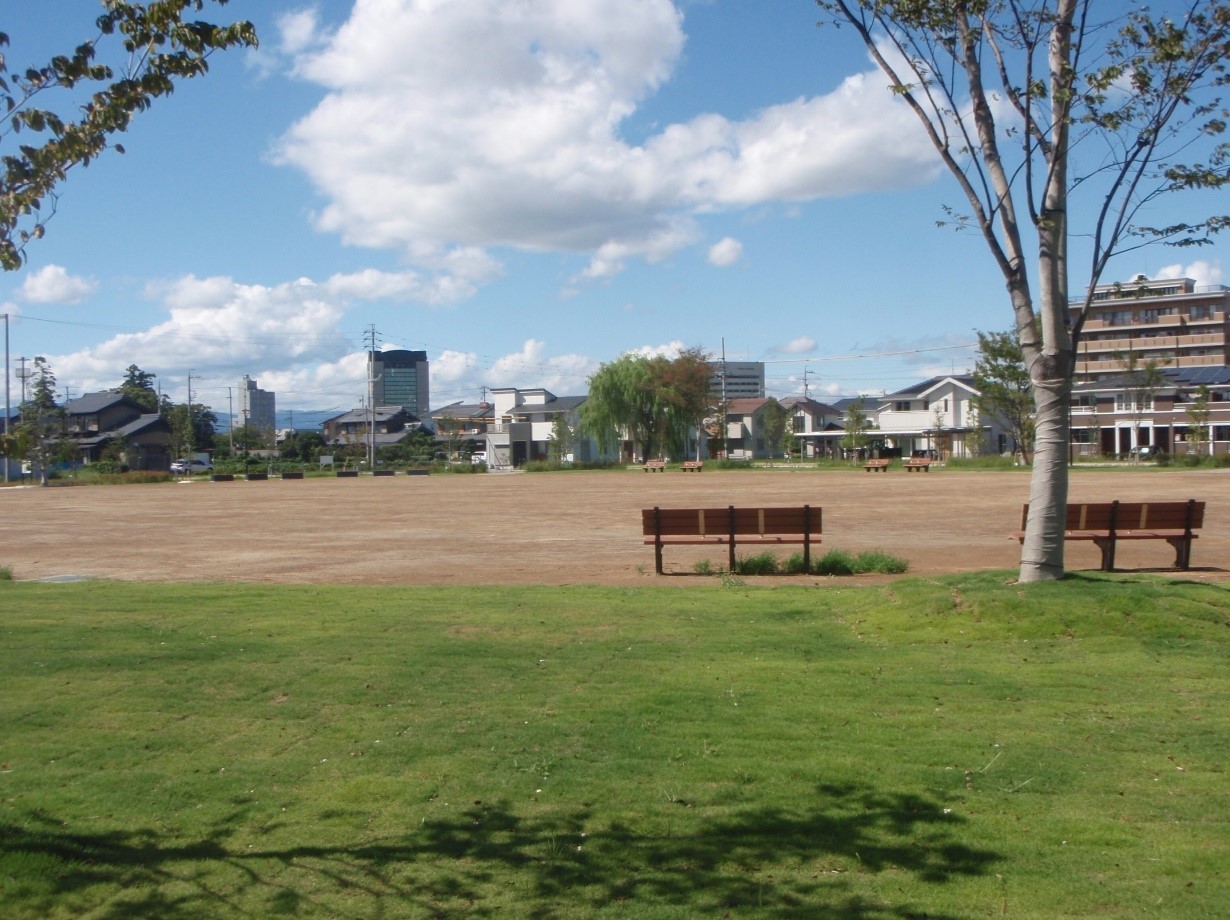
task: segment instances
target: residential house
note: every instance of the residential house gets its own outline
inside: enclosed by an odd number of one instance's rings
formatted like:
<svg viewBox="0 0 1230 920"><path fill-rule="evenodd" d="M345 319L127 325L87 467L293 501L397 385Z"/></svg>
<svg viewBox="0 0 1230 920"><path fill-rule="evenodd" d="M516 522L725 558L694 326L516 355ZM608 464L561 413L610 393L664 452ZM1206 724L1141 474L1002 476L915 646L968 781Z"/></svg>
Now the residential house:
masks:
<svg viewBox="0 0 1230 920"><path fill-rule="evenodd" d="M558 425L566 426L572 449L563 451L574 461L589 462L616 458L603 453L593 439L580 432L578 412L587 396L558 397L545 389L496 388L492 390L492 418L486 430L486 448L489 468L517 467L531 460L547 460L551 454L551 444Z"/></svg>
<svg viewBox="0 0 1230 920"><path fill-rule="evenodd" d="M1072 452L1078 456L1128 456L1144 452L1182 454L1193 452L1224 454L1230 452L1230 366L1162 367L1157 386L1142 386L1140 376L1120 374L1074 384L1071 418ZM1197 432L1192 411L1203 389L1208 395L1208 419Z"/></svg>
<svg viewBox="0 0 1230 920"><path fill-rule="evenodd" d="M85 394L65 404L65 435L76 442L79 459L85 463L97 462L110 445L119 441L123 447L121 461L132 469L149 470L168 470L172 458L173 437L169 424L156 412L151 413L140 403L116 389Z"/></svg>
<svg viewBox="0 0 1230 920"><path fill-rule="evenodd" d="M771 404L778 404L774 397L762 398L739 398L728 401L725 422L725 436L723 440L711 444L710 455L723 455L729 459L739 459L746 460L771 458L775 452L775 447L770 443L766 430L765 412Z"/></svg>
<svg viewBox="0 0 1230 920"><path fill-rule="evenodd" d="M360 446L369 444L373 440L376 449L399 443L420 426L418 417L403 406L380 406L372 410L357 408L324 421L322 426L326 443L332 446Z"/></svg>
<svg viewBox="0 0 1230 920"><path fill-rule="evenodd" d="M840 456L841 440L845 433L844 424L845 413L836 407L804 397L787 397L779 401L789 416L788 426L797 442L797 448L801 457L808 459Z"/></svg>
<svg viewBox="0 0 1230 920"><path fill-rule="evenodd" d="M99 461L113 444L119 444L119 462L132 470L169 471L174 449L174 437L170 424L158 413L146 413L116 429L77 439L78 457L86 464Z"/></svg>
<svg viewBox="0 0 1230 920"><path fill-rule="evenodd" d="M436 441L440 448L451 455L465 454L470 455L480 451L486 451L486 435L494 419L494 406L486 401L469 404L459 401L430 412L430 422L435 431Z"/></svg>
<svg viewBox="0 0 1230 920"><path fill-rule="evenodd" d="M941 459L970 456L974 432L979 432L985 450L1000 454L1012 446L1002 428L992 419L981 419L972 401L978 394L969 375L954 375L931 378L896 392L867 402L868 413L878 427L872 438L883 444L882 456L903 456L926 455Z"/></svg>

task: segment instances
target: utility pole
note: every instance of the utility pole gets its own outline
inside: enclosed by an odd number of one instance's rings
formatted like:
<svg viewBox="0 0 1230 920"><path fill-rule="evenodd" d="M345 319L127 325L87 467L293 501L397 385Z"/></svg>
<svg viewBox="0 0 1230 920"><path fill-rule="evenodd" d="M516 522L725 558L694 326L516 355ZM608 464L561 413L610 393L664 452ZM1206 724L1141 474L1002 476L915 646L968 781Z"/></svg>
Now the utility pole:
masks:
<svg viewBox="0 0 1230 920"><path fill-rule="evenodd" d="M3 428L6 439L9 433L11 408L10 395L9 335L9 313L3 314L5 323L5 411ZM9 483L9 461L7 442L4 454L4 483Z"/></svg>
<svg viewBox="0 0 1230 920"><path fill-rule="evenodd" d="M187 414L188 418L187 433L187 449L185 458L188 462L190 471L194 453L194 428L193 407L191 383L193 376L192 370L190 368L187 379Z"/></svg>
<svg viewBox="0 0 1230 920"><path fill-rule="evenodd" d="M803 376L803 393L804 399L807 399L809 394L808 377L810 368L805 365Z"/></svg>
<svg viewBox="0 0 1230 920"><path fill-rule="evenodd" d="M228 385L228 420L229 448L232 460L234 456L234 415L232 395L232 388Z"/></svg>
<svg viewBox="0 0 1230 920"><path fill-rule="evenodd" d="M365 336L368 347L368 417L369 421L368 432L368 456L369 470L374 471L375 467L375 431L376 409L374 395L374 389L376 377L374 365L378 333L374 324L371 324Z"/></svg>
<svg viewBox="0 0 1230 920"><path fill-rule="evenodd" d="M727 374L724 336L721 340L721 401L722 405L720 422L722 432L723 454L723 460L729 460L728 437L728 417L726 382Z"/></svg>

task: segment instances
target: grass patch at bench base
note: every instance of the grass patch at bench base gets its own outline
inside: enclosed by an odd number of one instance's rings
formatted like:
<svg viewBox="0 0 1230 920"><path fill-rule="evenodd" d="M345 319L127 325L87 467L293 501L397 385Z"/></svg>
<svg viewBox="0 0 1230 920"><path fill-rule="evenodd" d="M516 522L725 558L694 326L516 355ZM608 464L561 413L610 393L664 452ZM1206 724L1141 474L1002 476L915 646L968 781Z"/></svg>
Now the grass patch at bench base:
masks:
<svg viewBox="0 0 1230 920"><path fill-rule="evenodd" d="M830 549L824 555L812 559L810 574L805 567L803 553L794 553L783 561L769 551L746 557L737 557L734 574L744 576L758 576L784 574L790 575L811 574L829 576L864 574L904 574L908 569L908 563L899 557L878 550L868 551L855 555L841 549ZM702 560L694 565L693 570L695 574L719 574L721 570L717 568L708 560Z"/></svg>

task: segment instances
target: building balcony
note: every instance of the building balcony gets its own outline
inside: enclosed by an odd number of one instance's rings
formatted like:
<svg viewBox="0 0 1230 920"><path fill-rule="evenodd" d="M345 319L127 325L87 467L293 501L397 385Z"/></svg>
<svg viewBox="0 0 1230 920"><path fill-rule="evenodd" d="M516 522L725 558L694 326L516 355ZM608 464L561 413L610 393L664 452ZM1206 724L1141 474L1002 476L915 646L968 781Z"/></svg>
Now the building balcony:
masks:
<svg viewBox="0 0 1230 920"><path fill-rule="evenodd" d="M1122 352L1140 352L1161 349L1186 349L1198 347L1223 347L1228 339L1224 333L1200 333L1191 334L1145 337L1128 337L1098 340L1082 339L1079 347L1082 355L1089 353Z"/></svg>

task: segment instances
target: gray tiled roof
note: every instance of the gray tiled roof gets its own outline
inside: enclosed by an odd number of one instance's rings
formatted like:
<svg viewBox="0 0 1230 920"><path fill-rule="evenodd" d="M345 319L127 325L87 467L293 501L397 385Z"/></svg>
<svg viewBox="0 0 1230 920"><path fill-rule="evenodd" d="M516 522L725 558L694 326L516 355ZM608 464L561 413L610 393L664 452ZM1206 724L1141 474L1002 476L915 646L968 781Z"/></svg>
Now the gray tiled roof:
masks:
<svg viewBox="0 0 1230 920"><path fill-rule="evenodd" d="M135 405L137 404L121 392L111 390L84 394L80 397L68 401L64 406L69 415L77 415L94 414L119 403L127 401Z"/></svg>

